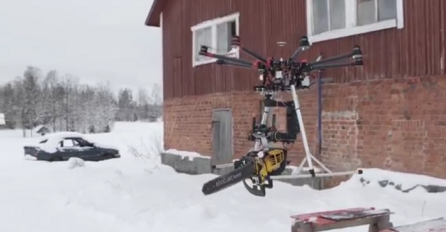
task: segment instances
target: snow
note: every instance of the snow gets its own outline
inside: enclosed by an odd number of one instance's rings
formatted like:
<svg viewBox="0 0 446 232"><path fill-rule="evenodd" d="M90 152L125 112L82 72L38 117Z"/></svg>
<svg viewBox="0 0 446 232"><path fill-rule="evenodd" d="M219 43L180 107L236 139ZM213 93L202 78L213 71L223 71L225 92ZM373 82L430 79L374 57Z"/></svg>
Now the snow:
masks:
<svg viewBox="0 0 446 232"><path fill-rule="evenodd" d="M91 142L96 146L106 149L110 149L119 150L119 148L118 147L113 145L109 143L106 143L97 141L93 138L94 139L87 137L85 139L90 142Z"/></svg>
<svg viewBox="0 0 446 232"><path fill-rule="evenodd" d="M427 176L409 173L397 172L378 169L364 169L364 174L360 176L356 176L356 178L361 177L365 180L372 182L384 181L384 180L393 182L397 185L401 185L401 189L409 189L417 185L435 185L446 186L446 180Z"/></svg>
<svg viewBox="0 0 446 232"><path fill-rule="evenodd" d="M169 149L164 152L167 153L174 155L177 155L181 157L182 157L182 159L188 158L189 161L193 161L194 158L202 158L207 159L211 158L208 156L204 156L196 152L186 151L179 150L173 149Z"/></svg>
<svg viewBox="0 0 446 232"><path fill-rule="evenodd" d="M68 160L68 165L69 169L71 169L79 167L85 167L85 161L83 159L75 157L73 157Z"/></svg>
<svg viewBox="0 0 446 232"><path fill-rule="evenodd" d="M39 134L39 130L40 130L44 127L46 126L44 125L39 125L37 126L32 129L34 135L35 134Z"/></svg>
<svg viewBox="0 0 446 232"><path fill-rule="evenodd" d="M439 219L434 219L427 221L423 223L419 223L415 224L416 225L411 224L398 228L398 232L422 232L426 231L435 232L445 231L446 227L446 221L442 218L437 218ZM432 230L432 227L436 228L436 230Z"/></svg>
<svg viewBox="0 0 446 232"><path fill-rule="evenodd" d="M175 172L172 168L161 165L159 154L162 150L162 122L155 123L117 123L112 132L105 134L92 134L91 138L103 143L116 145L121 151L121 158L98 162L91 162L72 159L67 162L50 162L26 160L23 155L23 145L40 141L35 138L20 138L15 131L0 131L0 184L0 222L3 231L20 232L24 231L43 232L61 231L68 232L148 232L227 232L278 232L290 231L291 215L346 208L367 207L388 208L395 213L390 218L396 226L446 216L446 193L431 194L420 189L405 193L373 183L384 178L409 186L413 184L443 184L444 180L415 175L389 172L376 169L364 169L363 178L370 180L370 184L365 185L361 183L360 176L355 175L349 180L334 188L321 191L314 190L307 186L298 187L276 181L274 188L269 190L266 197L262 198L250 195L241 184L209 196L204 196L201 192L202 184L215 176L211 174L199 175L188 175ZM354 232L367 230L364 226L344 230Z"/></svg>
<svg viewBox="0 0 446 232"><path fill-rule="evenodd" d="M289 175L295 175L299 174L303 172L307 172L311 169L309 167L305 167L299 168L298 166L288 165L287 168L291 170L291 174ZM323 171L320 168L314 167L313 168L316 174L317 173L321 173Z"/></svg>

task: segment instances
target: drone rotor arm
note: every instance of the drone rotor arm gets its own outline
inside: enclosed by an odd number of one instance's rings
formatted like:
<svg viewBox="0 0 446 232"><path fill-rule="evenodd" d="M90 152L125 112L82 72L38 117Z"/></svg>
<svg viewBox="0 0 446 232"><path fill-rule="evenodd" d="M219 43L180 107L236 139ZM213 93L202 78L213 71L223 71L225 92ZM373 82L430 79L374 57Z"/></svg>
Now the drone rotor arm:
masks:
<svg viewBox="0 0 446 232"><path fill-rule="evenodd" d="M224 65L236 67L240 68L253 69L253 67L254 66L250 65L243 64L236 62L220 59L218 59L216 63L219 65Z"/></svg>
<svg viewBox="0 0 446 232"><path fill-rule="evenodd" d="M345 54L347 55L342 55L328 58L326 59L322 59L318 61L313 62L312 65L317 65L326 64L332 62L337 62L347 58L351 58L352 56L352 54Z"/></svg>
<svg viewBox="0 0 446 232"><path fill-rule="evenodd" d="M254 65L250 62L242 59L229 57L227 56L213 53L207 52L207 48L205 49L203 45L199 53L199 55L200 55L208 57L226 61L230 62L234 64L236 63L242 65L248 66L252 66Z"/></svg>
<svg viewBox="0 0 446 232"><path fill-rule="evenodd" d="M244 52L253 58L262 62L266 64L267 63L267 59L264 58L256 53L241 45L240 37L238 36L233 36L232 40L231 41L231 46L238 48L242 51Z"/></svg>
<svg viewBox="0 0 446 232"><path fill-rule="evenodd" d="M331 68L346 67L353 66L357 66L356 62L346 62L344 63L340 63L326 64L322 64L310 65L312 71L313 70L321 70Z"/></svg>
<svg viewBox="0 0 446 232"><path fill-rule="evenodd" d="M303 36L300 40L299 42L299 46L293 54L291 55L290 60L295 60L301 52L302 52L310 48L310 44L307 36Z"/></svg>
<svg viewBox="0 0 446 232"><path fill-rule="evenodd" d="M297 58L299 54L305 50L303 47L298 47L295 52L291 55L290 60L295 60Z"/></svg>
<svg viewBox="0 0 446 232"><path fill-rule="evenodd" d="M349 54L342 55L329 58L325 59L322 59L318 61L313 62L312 65L326 64L326 63L339 61L347 58L351 58L354 59L357 64L358 65L362 65L362 52L359 46L355 46L352 52ZM337 66L336 66L334 67L339 67Z"/></svg>
<svg viewBox="0 0 446 232"><path fill-rule="evenodd" d="M241 50L249 55L254 58L266 64L267 62L267 60L259 55L251 51L246 48L242 47L240 47Z"/></svg>

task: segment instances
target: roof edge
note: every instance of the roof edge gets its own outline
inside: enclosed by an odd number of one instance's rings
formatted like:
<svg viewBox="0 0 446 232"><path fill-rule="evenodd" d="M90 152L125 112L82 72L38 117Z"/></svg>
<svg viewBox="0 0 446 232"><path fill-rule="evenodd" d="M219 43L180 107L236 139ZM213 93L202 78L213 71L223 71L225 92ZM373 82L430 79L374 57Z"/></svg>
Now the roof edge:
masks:
<svg viewBox="0 0 446 232"><path fill-rule="evenodd" d="M165 0L154 0L153 2L150 10L145 21L145 25L147 26L156 27L160 27L160 17L159 17L165 2L167 1Z"/></svg>

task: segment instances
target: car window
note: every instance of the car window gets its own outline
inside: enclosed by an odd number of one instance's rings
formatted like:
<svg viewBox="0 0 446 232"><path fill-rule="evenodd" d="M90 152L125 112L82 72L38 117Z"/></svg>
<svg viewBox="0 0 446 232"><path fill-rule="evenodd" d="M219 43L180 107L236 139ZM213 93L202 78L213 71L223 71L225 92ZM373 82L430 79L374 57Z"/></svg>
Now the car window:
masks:
<svg viewBox="0 0 446 232"><path fill-rule="evenodd" d="M80 144L76 141L72 139L65 139L63 140L59 143L60 148L61 147L78 147L79 145Z"/></svg>
<svg viewBox="0 0 446 232"><path fill-rule="evenodd" d="M92 143L88 141L81 138L76 138L76 140L80 146L92 146Z"/></svg>

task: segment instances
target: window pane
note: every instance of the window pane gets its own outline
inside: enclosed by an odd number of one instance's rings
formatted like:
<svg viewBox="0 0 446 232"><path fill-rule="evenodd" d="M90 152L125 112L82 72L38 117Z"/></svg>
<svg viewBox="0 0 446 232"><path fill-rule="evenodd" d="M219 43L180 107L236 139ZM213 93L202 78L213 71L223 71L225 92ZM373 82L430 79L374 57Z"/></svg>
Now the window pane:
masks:
<svg viewBox="0 0 446 232"><path fill-rule="evenodd" d="M205 45L211 47L212 45L212 32L211 27L207 27L209 28L206 28L195 31L195 61L199 61L206 60L210 59L210 58L203 56L202 56L198 54L202 45Z"/></svg>
<svg viewBox="0 0 446 232"><path fill-rule="evenodd" d="M325 32L329 30L328 16L328 1L326 0L313 0L313 27L313 34L319 34L323 32Z"/></svg>
<svg viewBox="0 0 446 232"><path fill-rule="evenodd" d="M346 27L346 17L345 4L345 0L329 0L330 10L330 30L332 30L341 29Z"/></svg>
<svg viewBox="0 0 446 232"><path fill-rule="evenodd" d="M204 37L203 40L203 45L205 45L211 47L212 45L212 28L210 27L206 27L208 28L202 29L204 30L203 37Z"/></svg>
<svg viewBox="0 0 446 232"><path fill-rule="evenodd" d="M396 0L378 0L378 15L379 21L381 21L389 19L396 19L397 13Z"/></svg>
<svg viewBox="0 0 446 232"><path fill-rule="evenodd" d="M375 1L377 0L357 0L357 24L360 25L365 25L370 24L376 22L375 16L376 14L376 8Z"/></svg>
<svg viewBox="0 0 446 232"><path fill-rule="evenodd" d="M195 49L194 53L195 61L198 61L202 59L202 57L199 53L203 38L203 30L198 30L194 32L195 34Z"/></svg>
<svg viewBox="0 0 446 232"><path fill-rule="evenodd" d="M231 27L232 23L230 22L226 23L224 23L217 25L217 53L226 53L231 50L231 45L230 47L231 42L232 34L231 36L232 29Z"/></svg>

